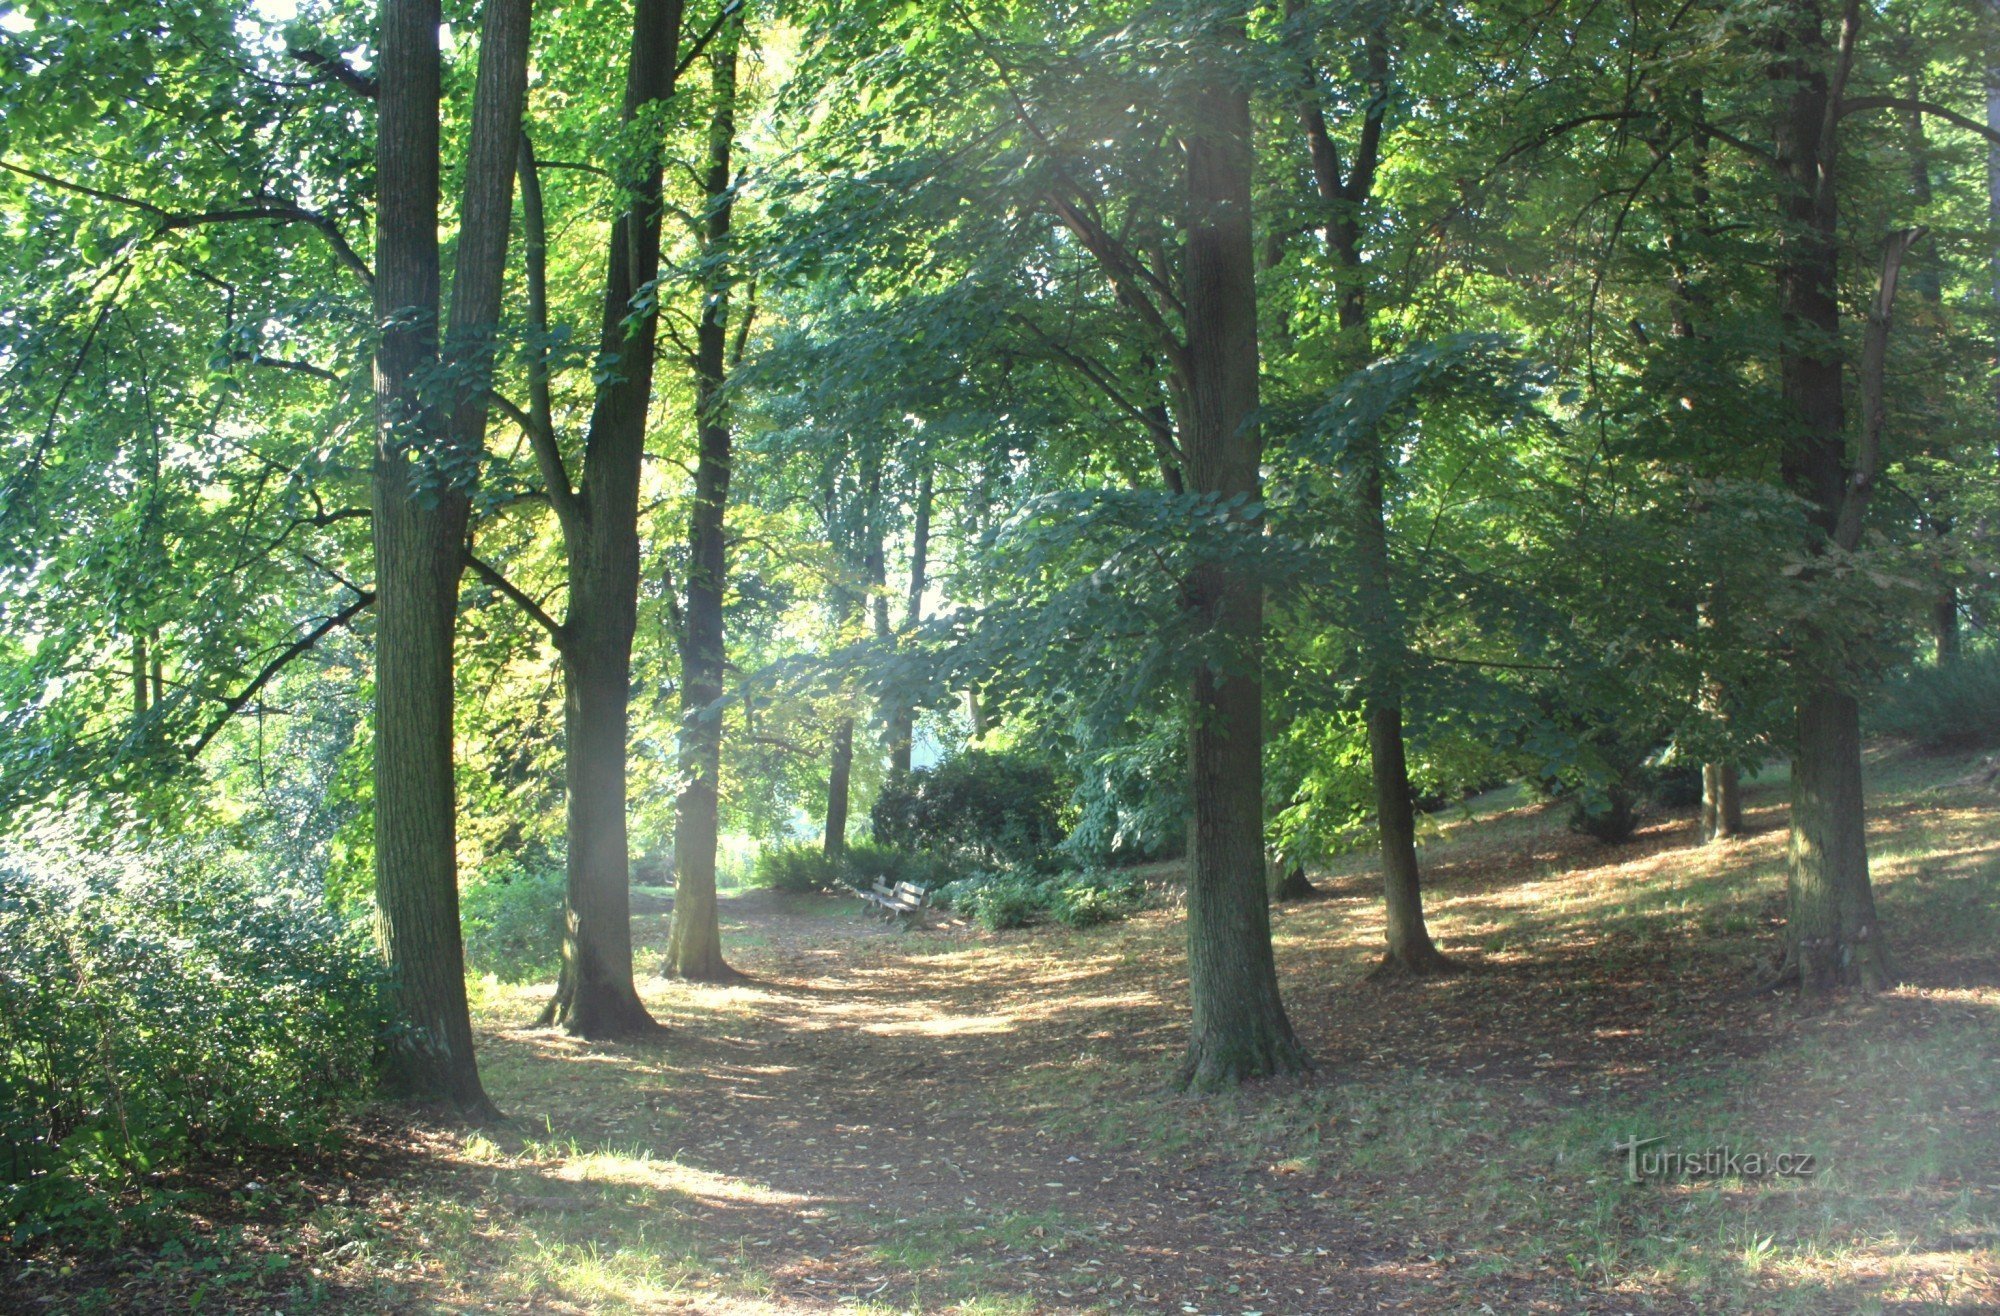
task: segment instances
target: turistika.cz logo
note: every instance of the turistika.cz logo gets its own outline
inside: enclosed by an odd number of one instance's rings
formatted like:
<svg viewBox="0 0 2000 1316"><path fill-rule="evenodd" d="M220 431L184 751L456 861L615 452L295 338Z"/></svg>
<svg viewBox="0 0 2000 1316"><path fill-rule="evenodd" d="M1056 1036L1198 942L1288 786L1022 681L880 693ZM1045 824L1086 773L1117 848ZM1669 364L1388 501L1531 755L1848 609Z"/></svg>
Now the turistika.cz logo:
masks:
<svg viewBox="0 0 2000 1316"><path fill-rule="evenodd" d="M1632 1135L1613 1144L1612 1152L1624 1156L1626 1181L1635 1185L1648 1178L1682 1179L1725 1178L1804 1178L1816 1173L1815 1157L1812 1153L1749 1151L1731 1147L1690 1148L1646 1150L1666 1141L1664 1134L1643 1139Z"/></svg>

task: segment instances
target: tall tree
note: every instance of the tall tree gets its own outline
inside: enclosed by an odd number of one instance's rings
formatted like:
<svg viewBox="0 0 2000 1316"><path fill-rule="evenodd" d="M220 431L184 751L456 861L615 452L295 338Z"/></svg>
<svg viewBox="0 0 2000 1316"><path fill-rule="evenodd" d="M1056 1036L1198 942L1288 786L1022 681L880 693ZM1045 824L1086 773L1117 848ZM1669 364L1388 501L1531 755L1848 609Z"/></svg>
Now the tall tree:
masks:
<svg viewBox="0 0 2000 1316"><path fill-rule="evenodd" d="M562 624L552 627L564 672L568 849L562 968L557 991L543 1018L580 1037L601 1038L646 1035L659 1028L638 996L633 977L627 796L628 703L639 585L639 491L655 365L658 319L654 284L660 267L662 154L656 108L671 97L677 80L683 0L636 0L620 121L640 146L609 236L599 339L599 381L583 445L581 473L573 485L549 415L530 415L528 430L546 490L560 524L567 566L568 610Z"/></svg>
<svg viewBox="0 0 2000 1316"><path fill-rule="evenodd" d="M1771 76L1780 93L1773 142L1781 192L1783 226L1777 278L1783 323L1779 361L1782 392L1793 418L1780 461L1784 480L1808 507L1814 552L1855 546L1838 542L1846 521L1858 528L1876 472L1849 465L1839 302L1838 127L1859 33L1861 5L1849 0L1835 45L1828 42L1825 17L1815 0L1792 0L1781 15ZM1792 768L1789 879L1789 964L1808 994L1851 985L1877 990L1893 980L1894 970L1874 906L1865 839L1859 702L1828 658L1829 639L1810 630L1800 638Z"/></svg>
<svg viewBox="0 0 2000 1316"><path fill-rule="evenodd" d="M1449 971L1451 964L1431 940L1423 915L1420 871L1415 848L1415 815L1404 734L1402 689L1408 663L1408 646L1390 553L1385 492L1390 471L1383 435L1372 427L1349 442L1348 461L1357 589L1361 600L1364 708L1386 910L1385 953L1378 971L1419 976ZM1373 356L1374 342L1363 239L1382 152L1385 121L1392 95L1391 42L1386 17L1377 17L1361 37L1368 87L1354 156L1344 170L1320 101L1317 70L1308 62L1308 83L1300 114L1308 147L1313 180L1324 209L1323 238L1338 272L1337 311L1343 374L1364 368ZM1294 0L1288 20L1297 26L1303 10Z"/></svg>
<svg viewBox="0 0 2000 1316"><path fill-rule="evenodd" d="M441 399L429 379L439 358L439 8L435 0L384 0L379 33L375 311L380 339L375 358L376 440L373 480L377 629L375 788L377 930L410 1031L392 1051L395 1086L406 1097L445 1101L470 1114L492 1112L478 1077L469 1022L457 901L456 818L452 747L454 635L471 489L483 443L491 340L502 288L517 140L525 95L529 13L528 0L489 0L486 10L446 347L452 389Z"/></svg>
<svg viewBox="0 0 2000 1316"><path fill-rule="evenodd" d="M1189 705L1190 839L1187 930L1193 1018L1182 1083L1199 1091L1305 1068L1307 1062L1282 1006L1277 983L1264 867L1261 661L1262 583L1235 566L1212 563L1197 567L1186 585L1187 604L1222 649L1222 663L1201 666L1193 675ZM1258 494L1262 439L1256 421L1259 361L1251 182L1254 151L1242 10L1232 10L1201 35L1184 104L1186 362L1188 422L1182 443L1189 492L1215 496L1239 516Z"/></svg>
<svg viewBox="0 0 2000 1316"><path fill-rule="evenodd" d="M732 462L732 423L727 410L732 266L729 249L735 185L731 162L736 133L737 66L742 27L741 6L732 6L710 48L712 109L709 128L702 243L704 286L695 346L697 453L681 649L682 676L680 762L683 784L677 806L675 839L676 893L667 958L667 969L687 979L711 981L732 976L721 952L716 887L723 682L725 670L724 599L728 575L725 520ZM739 310L737 358L749 323L749 307Z"/></svg>

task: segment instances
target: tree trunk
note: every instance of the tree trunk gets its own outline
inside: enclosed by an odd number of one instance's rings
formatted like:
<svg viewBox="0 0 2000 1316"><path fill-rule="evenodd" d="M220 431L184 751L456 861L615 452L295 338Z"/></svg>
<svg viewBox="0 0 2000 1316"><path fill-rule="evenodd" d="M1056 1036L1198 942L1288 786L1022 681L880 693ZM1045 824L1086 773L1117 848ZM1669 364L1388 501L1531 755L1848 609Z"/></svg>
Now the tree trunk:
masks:
<svg viewBox="0 0 2000 1316"><path fill-rule="evenodd" d="M1262 582L1238 571L1209 563L1190 573L1185 596L1221 648L1221 662L1198 667L1191 686L1189 756L1192 803L1187 916L1192 1025L1180 1083L1195 1090L1210 1090L1267 1075L1297 1072L1308 1067L1280 1000L1271 940L1263 845L1261 632ZM1238 67L1244 32L1239 14L1217 34L1219 50L1199 51L1196 57L1219 61L1188 93L1191 122L1185 135L1187 204L1185 263L1187 377L1191 424L1185 438L1185 474L1194 493L1256 497L1262 439L1253 422L1258 400L1257 318L1251 207L1253 140L1247 92Z"/></svg>
<svg viewBox="0 0 2000 1316"><path fill-rule="evenodd" d="M2000 140L1988 138L1986 168L1988 229L1989 235L2000 235ZM2000 48L1996 48L1986 69L1985 86L1985 122L1988 129L2000 134ZM1996 318L1996 323L2000 323L2000 237L1989 237L1989 271L1992 305ZM1996 418L2000 418L2000 370L1995 370L1993 400ZM1988 6L1996 23L2000 23L2000 0L1988 0ZM2000 336L1995 341L1996 355L2000 355Z"/></svg>
<svg viewBox="0 0 2000 1316"><path fill-rule="evenodd" d="M396 1096L482 1115L492 1112L477 1073L466 996L458 909L452 740L454 627L469 501L464 487L439 475L450 470L446 421L424 405L416 381L436 360L440 276L438 246L440 69L437 0L382 0L378 37L377 216L374 310L378 331L374 376L377 435L371 483L376 582L375 815L376 932L393 981L397 1012L406 1026L387 1055L386 1088Z"/></svg>
<svg viewBox="0 0 2000 1316"><path fill-rule="evenodd" d="M727 576L725 521L732 460L732 429L723 402L731 277L726 262L732 213L732 156L741 11L728 18L710 47L713 105L710 125L704 251L710 275L696 334L697 452L695 501L690 513L690 547L682 661L682 712L680 770L685 783L678 801L675 840L677 879L666 969L688 980L716 981L734 977L721 952L716 889L716 855L719 827L719 785L725 645L723 605Z"/></svg>
<svg viewBox="0 0 2000 1316"><path fill-rule="evenodd" d="M854 719L845 716L836 724L832 734L823 844L823 854L830 859L838 859L844 854L848 820L850 783L853 754Z"/></svg>
<svg viewBox="0 0 2000 1316"><path fill-rule="evenodd" d="M149 670L147 642L145 633L141 632L133 636L130 669L131 673L132 709L135 722L143 720L149 709Z"/></svg>
<svg viewBox="0 0 2000 1316"><path fill-rule="evenodd" d="M922 619L922 598L927 585L928 546L934 487L933 467L927 459L922 469L914 514L909 588L903 629L906 633L914 630ZM890 716L889 745L892 771L905 774L910 771L913 751L915 708L907 698L899 696Z"/></svg>
<svg viewBox="0 0 2000 1316"><path fill-rule="evenodd" d="M1909 159L1911 202L1920 216L1933 204L1934 196L1931 180L1931 160L1924 114L1914 108L1903 113ZM1933 598L1929 616L1935 662L1941 666L1954 662L1960 653L1958 593L1955 585L1946 580ZM1927 308L1926 329L1935 335L1943 322L1941 261L1932 257L1917 262L1911 272L1911 282ZM1934 490L1924 498L1924 520L1927 528L1942 539L1951 536L1954 526L1949 504ZM1910 70L1907 90L1910 101L1923 100L1922 57L1911 40L1898 41L1899 58ZM1949 452L1928 441L1924 446L1931 456L1949 461Z"/></svg>
<svg viewBox="0 0 2000 1316"><path fill-rule="evenodd" d="M1893 967L1876 916L1862 831L1863 801L1858 700L1832 685L1815 686L1800 703L1796 732L1798 749L1793 768L1790 856L1791 886L1791 951L1802 991L1811 996L1844 987L1878 991L1894 981Z"/></svg>
<svg viewBox="0 0 2000 1316"><path fill-rule="evenodd" d="M1957 660L1962 652L1959 622L1959 602L1956 588L1948 584L1943 586L1933 601L1931 612L1931 628L1934 644L1934 657L1939 666L1947 665Z"/></svg>
<svg viewBox="0 0 2000 1316"><path fill-rule="evenodd" d="M1279 883L1274 895L1275 900L1282 903L1289 903L1321 899L1326 894L1311 884L1303 865L1292 865Z"/></svg>
<svg viewBox="0 0 2000 1316"><path fill-rule="evenodd" d="M1414 812L1405 759L1399 704L1385 699L1368 708L1367 721L1372 759L1385 891L1386 949L1376 974L1425 976L1452 971L1452 962L1437 949L1428 932L1422 905L1419 870L1414 847Z"/></svg>
<svg viewBox="0 0 2000 1316"><path fill-rule="evenodd" d="M1743 830L1743 821L1739 771L1734 765L1726 763L1709 763L1702 766L1702 833L1704 841L1710 843L1739 836Z"/></svg>
<svg viewBox="0 0 2000 1316"><path fill-rule="evenodd" d="M1714 843L1741 835L1743 827L1739 771L1733 763L1718 760L1702 764L1701 830L1704 843ZM1720 726L1726 728L1729 718L1727 691L1721 680L1711 673L1703 673L1700 697L1701 710ZM1698 607L1697 628L1705 632L1714 632L1724 621L1725 596L1722 581L1711 583L1707 597Z"/></svg>
<svg viewBox="0 0 2000 1316"><path fill-rule="evenodd" d="M1847 503L1849 481L1838 302L1837 149L1827 108L1847 72L1828 46L1819 7L1810 0L1795 0L1774 79L1790 87L1773 136L1785 220L1778 275L1783 332L1779 358L1782 393L1795 419L1780 460L1783 477L1810 509L1812 549L1820 552L1833 537ZM1858 704L1839 688L1839 673L1823 670L1815 624L1808 621L1795 641L1793 667L1799 688L1790 809L1788 970L1796 970L1803 991L1813 993L1838 983L1874 988L1886 981L1888 954L1874 919L1865 840ZM1842 51L1852 51L1851 37L1843 36Z"/></svg>
<svg viewBox="0 0 2000 1316"><path fill-rule="evenodd" d="M657 276L660 254L661 161L655 153L611 229L601 322L600 357L614 363L597 391L586 440L581 483L572 493L556 456L542 460L563 527L569 575L569 609L564 628L569 835L562 977L544 1019L583 1037L647 1036L658 1030L632 984L629 859L626 814L626 745L631 641L635 632L639 573L638 498L656 351L657 310L634 304ZM680 0L637 0L622 114L628 124L673 94L683 5Z"/></svg>
<svg viewBox="0 0 2000 1316"><path fill-rule="evenodd" d="M611 1038L649 1034L658 1028L638 996L634 982L630 922L630 871L625 797L630 648L636 621L634 605L637 573L636 535L627 554L622 543L583 558L571 579L572 616L596 620L600 626L572 627L564 653L567 816L567 899L561 985L554 1021L579 1038Z"/></svg>
<svg viewBox="0 0 2000 1316"><path fill-rule="evenodd" d="M1423 914L1419 863L1416 856L1413 793L1409 783L1400 691L1407 653L1389 550L1386 499L1387 459L1378 438L1353 445L1351 474L1358 588L1364 602L1365 711L1386 911L1386 947L1378 973L1419 976L1447 972L1453 967L1430 938ZM1361 240L1363 212L1371 200L1389 95L1389 53L1385 31L1378 27L1365 36L1366 57L1375 92L1365 112L1357 153L1344 178L1318 98L1317 80L1308 55L1306 92L1301 111L1316 188L1327 210L1324 238L1341 276L1337 317L1341 332L1341 353L1349 370L1363 369L1372 357L1372 329Z"/></svg>

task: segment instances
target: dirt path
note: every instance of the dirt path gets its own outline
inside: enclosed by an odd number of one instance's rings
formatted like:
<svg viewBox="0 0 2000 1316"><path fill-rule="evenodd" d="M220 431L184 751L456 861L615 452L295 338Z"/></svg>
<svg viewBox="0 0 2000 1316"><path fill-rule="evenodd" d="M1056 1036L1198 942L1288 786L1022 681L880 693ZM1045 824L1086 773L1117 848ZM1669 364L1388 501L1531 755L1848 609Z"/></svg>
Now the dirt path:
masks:
<svg viewBox="0 0 2000 1316"><path fill-rule="evenodd" d="M1470 1286L1453 1272L1451 1243L1425 1222L1369 1222L1309 1167L1241 1163L1240 1152L1164 1140L1158 1129L1121 1132L1111 1112L1132 1098L1197 1111L1203 1104L1162 1094L1184 1033L1172 916L1149 915L1136 954L1129 928L1092 935L1025 934L991 937L950 929L896 934L856 911L759 894L730 903L726 936L753 981L729 988L665 987L687 1028L659 1050L583 1047L543 1033L508 1029L487 1040L489 1058L518 1053L630 1063L624 1094L660 1115L635 1129L631 1109L571 1100L551 1128L576 1142L630 1146L746 1189L714 1192L697 1222L714 1241L746 1241L782 1309L829 1308L865 1299L895 1307L923 1306L926 1277L1025 1294L1036 1311L1313 1312L1388 1310L1628 1310L1527 1272L1489 1274ZM1340 1065L1382 1058L1383 1035L1357 1049L1305 1000L1299 1025L1318 1054ZM1294 916L1311 940L1367 899L1358 891ZM538 1117L539 1096L496 1080L496 1094L518 1114ZM1526 1080L1550 1088L1570 1081L1544 1064ZM1362 988L1376 1003L1364 1014L1394 1013L1393 1002ZM537 1063L518 1071L557 1074L568 1066ZM1430 1007L1414 1017L1444 1023Z"/></svg>

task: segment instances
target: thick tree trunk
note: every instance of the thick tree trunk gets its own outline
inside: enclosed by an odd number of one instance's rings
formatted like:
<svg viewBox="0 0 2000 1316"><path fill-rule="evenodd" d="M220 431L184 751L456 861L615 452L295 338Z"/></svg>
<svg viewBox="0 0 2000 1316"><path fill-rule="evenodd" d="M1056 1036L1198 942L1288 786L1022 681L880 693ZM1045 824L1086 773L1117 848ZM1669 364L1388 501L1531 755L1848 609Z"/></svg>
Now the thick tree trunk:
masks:
<svg viewBox="0 0 2000 1316"><path fill-rule="evenodd" d="M680 770L685 783L678 801L675 840L677 873L675 903L667 956L667 970L690 980L717 981L735 976L721 954L716 888L716 855L719 827L719 784L725 644L723 606L727 577L725 520L732 461L732 429L723 405L731 278L726 263L732 214L731 194L740 10L724 24L711 46L712 95L704 245L710 276L696 333L697 452L695 501L690 513L690 549L684 629Z"/></svg>
<svg viewBox="0 0 2000 1316"><path fill-rule="evenodd" d="M1819 551L1833 538L1847 508L1850 485L1838 303L1837 149L1827 108L1846 75L1826 41L1823 18L1814 0L1794 0L1775 78L1790 88L1773 136L1785 221L1778 276L1784 332L1780 354L1781 390L1795 420L1780 460L1785 482L1811 509L1813 550ZM1839 982L1873 988L1885 982L1889 956L1875 921L1866 852L1858 705L1839 688L1839 672L1824 671L1813 623L1806 624L1795 643L1794 674L1800 690L1792 771L1788 962L1809 994Z"/></svg>
<svg viewBox="0 0 2000 1316"><path fill-rule="evenodd" d="M564 652L567 815L567 903L560 1000L553 1020L580 1038L609 1038L644 1035L658 1028L635 991L630 930L630 873L625 791L631 635L635 626L635 600L637 538L628 547L613 544L603 558L589 557L587 570L571 577L572 616L591 618L600 625L572 629Z"/></svg>
<svg viewBox="0 0 2000 1316"><path fill-rule="evenodd" d="M635 632L639 573L638 498L656 351L657 311L633 306L657 276L660 253L661 163L653 157L611 230L602 312L599 354L614 364L595 394L579 488L570 491L557 454L542 458L563 527L569 574L569 612L564 628L569 832L563 973L544 1019L585 1037L646 1036L658 1030L632 984L629 859L626 816L626 744L631 640ZM683 5L680 0L637 0L622 114L628 124L673 94Z"/></svg>
<svg viewBox="0 0 2000 1316"><path fill-rule="evenodd" d="M1192 806L1187 919L1193 1023L1181 1083L1200 1091L1308 1067L1279 998L1264 868L1262 783L1261 582L1237 571L1206 564L1190 574L1186 597L1220 646L1223 661L1198 668L1191 687L1189 754ZM1253 421L1258 399L1257 317L1251 208L1253 141L1247 91L1230 58L1243 41L1240 17L1216 35L1221 49L1199 54L1221 62L1188 96L1192 120L1185 137L1188 218L1185 256L1187 377L1191 424L1184 439L1186 478L1195 493L1256 497L1262 441Z"/></svg>
<svg viewBox="0 0 2000 1316"><path fill-rule="evenodd" d="M1790 942L1793 961L1804 993L1817 994L1841 988L1881 989L1894 981L1893 965L1877 919L1867 872L1868 860L1859 823L1864 808L1860 753L1859 706L1854 697L1828 684L1814 687L1800 704L1796 732L1798 750L1793 766L1790 865L1792 877Z"/></svg>
<svg viewBox="0 0 2000 1316"><path fill-rule="evenodd" d="M437 237L439 192L440 10L435 0L384 0L379 28L375 312L380 337L375 360L377 438L372 487L377 586L376 750L375 755L377 932L408 1030L390 1052L388 1082L393 1093L484 1117L495 1113L478 1079L467 1007L457 893L452 739L454 632L471 486L483 440L483 402L449 417L437 414L420 396L418 380L437 363L440 266ZM451 317L454 336L495 321L504 264L514 151L523 101L529 7L526 0L493 0L485 16ZM476 350L449 365L481 379L491 360Z"/></svg>

